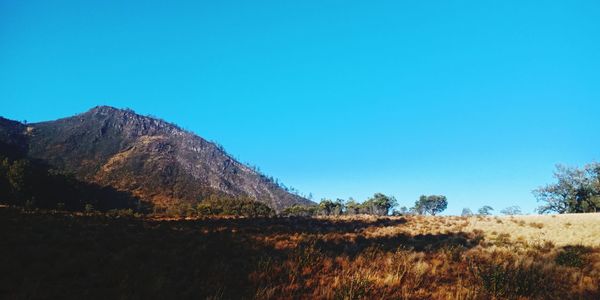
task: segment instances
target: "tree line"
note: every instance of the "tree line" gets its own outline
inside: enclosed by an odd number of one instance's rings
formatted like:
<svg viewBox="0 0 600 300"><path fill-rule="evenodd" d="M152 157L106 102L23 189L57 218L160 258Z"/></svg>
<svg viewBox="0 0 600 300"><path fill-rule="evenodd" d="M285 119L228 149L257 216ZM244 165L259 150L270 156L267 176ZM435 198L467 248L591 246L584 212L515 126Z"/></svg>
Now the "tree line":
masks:
<svg viewBox="0 0 600 300"><path fill-rule="evenodd" d="M225 216L239 216L255 218L256 217L271 217L276 215L276 212L266 204L249 197L242 196L238 197L222 194L212 194L205 197L201 200L197 202L182 202L163 207L154 207L153 214L158 215L163 215L175 217L192 217Z"/></svg>
<svg viewBox="0 0 600 300"><path fill-rule="evenodd" d="M439 195L421 196L410 209L405 207L400 208L400 210L394 209L399 204L395 197L386 195L382 193L375 193L373 196L360 203L351 198L347 200L341 199L332 200L330 199L322 199L317 205L307 206L296 205L285 209L282 213L283 216L329 216L352 215L372 215L379 216L412 214L424 215L426 214L435 215L443 211L447 208L448 202L446 196Z"/></svg>

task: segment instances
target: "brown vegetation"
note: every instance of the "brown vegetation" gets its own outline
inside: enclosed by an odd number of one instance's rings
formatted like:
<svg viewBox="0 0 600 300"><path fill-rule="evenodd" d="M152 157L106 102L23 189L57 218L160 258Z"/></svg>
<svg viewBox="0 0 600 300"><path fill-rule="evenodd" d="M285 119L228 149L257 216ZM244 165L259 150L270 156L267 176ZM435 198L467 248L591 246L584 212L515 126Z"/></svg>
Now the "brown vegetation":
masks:
<svg viewBox="0 0 600 300"><path fill-rule="evenodd" d="M555 218L528 220L526 224L539 223L545 226L520 226L506 218L499 224L494 218L438 217L385 217L363 216L305 218L209 218L190 220L155 220L118 215L21 211L0 207L0 226L3 238L0 248L0 298L166 298L255 299L300 298L323 299L528 299L578 298L593 299L600 297L600 246L587 239L583 244L563 245L549 236L545 239L529 240L526 233L501 231L503 225L529 231L543 231L556 226L568 231L564 224L550 224ZM574 229L578 227L577 219L568 219Z"/></svg>

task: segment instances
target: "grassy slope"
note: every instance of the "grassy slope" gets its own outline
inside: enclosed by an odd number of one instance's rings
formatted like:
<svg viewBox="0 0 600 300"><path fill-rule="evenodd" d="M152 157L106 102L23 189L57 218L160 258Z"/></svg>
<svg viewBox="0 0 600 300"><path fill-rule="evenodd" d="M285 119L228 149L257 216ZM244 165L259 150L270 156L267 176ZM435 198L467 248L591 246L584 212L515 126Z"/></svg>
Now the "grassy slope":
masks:
<svg viewBox="0 0 600 300"><path fill-rule="evenodd" d="M474 217L470 219L470 224L467 230L473 230L478 229L483 231L489 239L502 234L506 234L510 235L512 240L516 242L522 241L535 242L541 243L546 241L550 241L558 246L577 245L583 245L593 247L600 247L600 213L590 213L586 214L543 215L515 216L513 217L507 216L488 218L480 218Z"/></svg>
<svg viewBox="0 0 600 300"><path fill-rule="evenodd" d="M594 299L600 297L600 249L594 236L600 236L594 215L576 216L498 218L421 217L391 218L357 217L301 219L244 219L160 220L117 218L98 215L77 215L47 212L27 213L7 208L0 208L0 298L209 298L213 299L322 298L353 299L363 298L448 299L488 299L494 296L498 298L525 299L579 298ZM571 242L585 244L576 248ZM551 235L555 227L561 230Z"/></svg>

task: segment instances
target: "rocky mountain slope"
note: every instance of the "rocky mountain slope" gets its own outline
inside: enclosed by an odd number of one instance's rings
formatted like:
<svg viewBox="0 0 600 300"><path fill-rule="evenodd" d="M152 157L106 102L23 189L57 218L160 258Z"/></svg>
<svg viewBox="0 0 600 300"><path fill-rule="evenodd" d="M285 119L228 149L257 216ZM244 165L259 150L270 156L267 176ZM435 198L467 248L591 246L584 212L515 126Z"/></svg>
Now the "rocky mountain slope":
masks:
<svg viewBox="0 0 600 300"><path fill-rule="evenodd" d="M134 195L157 206L167 206L183 202L194 202L212 194L221 194L233 196L248 196L265 203L277 210L296 204L312 204L309 200L287 191L265 176L235 160L220 147L174 125L161 120L136 114L132 111L100 106L79 115L53 121L29 124L25 124L0 118L0 147L6 152L41 160L56 168L74 173L79 180L130 192Z"/></svg>

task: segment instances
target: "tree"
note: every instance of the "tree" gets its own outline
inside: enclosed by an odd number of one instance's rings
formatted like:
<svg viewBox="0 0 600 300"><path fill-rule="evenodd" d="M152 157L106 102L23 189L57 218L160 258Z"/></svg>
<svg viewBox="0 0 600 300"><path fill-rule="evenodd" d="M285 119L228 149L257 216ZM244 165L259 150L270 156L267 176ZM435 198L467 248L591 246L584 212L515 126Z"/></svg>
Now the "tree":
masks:
<svg viewBox="0 0 600 300"><path fill-rule="evenodd" d="M355 215L360 213L360 211L361 205L354 200L353 198L349 198L345 205L346 209L346 214L351 215Z"/></svg>
<svg viewBox="0 0 600 300"><path fill-rule="evenodd" d="M274 215L275 213L269 206L264 203L257 201L250 200L246 200L241 203L241 215L252 218L261 217L265 217Z"/></svg>
<svg viewBox="0 0 600 300"><path fill-rule="evenodd" d="M346 210L346 205L344 200L339 198L334 202L334 205L332 213L335 215L342 215Z"/></svg>
<svg viewBox="0 0 600 300"><path fill-rule="evenodd" d="M552 212L563 213L575 213L596 212L600 211L600 163L587 164L583 169L569 167L558 165L554 175L558 182L537 189L532 191L539 202L545 202L537 209L541 213L548 213Z"/></svg>
<svg viewBox="0 0 600 300"><path fill-rule="evenodd" d="M318 206L319 208L319 214L328 216L329 215L330 215L333 208L333 201L329 199L322 199L319 204Z"/></svg>
<svg viewBox="0 0 600 300"><path fill-rule="evenodd" d="M507 215L517 215L522 214L521 208L518 206L510 206L500 211L502 214Z"/></svg>
<svg viewBox="0 0 600 300"><path fill-rule="evenodd" d="M391 208L395 207L397 205L397 201L394 197L385 195L381 193L377 193L372 197L365 201L361 206L361 213L373 214L383 216L388 214Z"/></svg>
<svg viewBox="0 0 600 300"><path fill-rule="evenodd" d="M463 208L461 215L462 216L469 217L467 216L472 216L473 214L473 212L468 208Z"/></svg>
<svg viewBox="0 0 600 300"><path fill-rule="evenodd" d="M490 206L489 205L485 205L478 210L478 214L481 215L491 215L491 211L495 210Z"/></svg>
<svg viewBox="0 0 600 300"><path fill-rule="evenodd" d="M419 200L416 201L415 204L410 210L413 214L422 215L423 215L426 213L425 208L425 204L427 200L427 198L425 195L421 195L419 199Z"/></svg>
<svg viewBox="0 0 600 300"><path fill-rule="evenodd" d="M448 202L446 196L440 195L432 195L428 196L422 195L419 200L415 202L415 210L420 214L424 214L428 213L434 216L438 213L442 212L447 208Z"/></svg>
<svg viewBox="0 0 600 300"><path fill-rule="evenodd" d="M337 216L342 214L344 209L344 204L342 199L338 199L335 201L333 201L329 199L322 199L320 203L319 204L319 210L322 215L333 215Z"/></svg>

